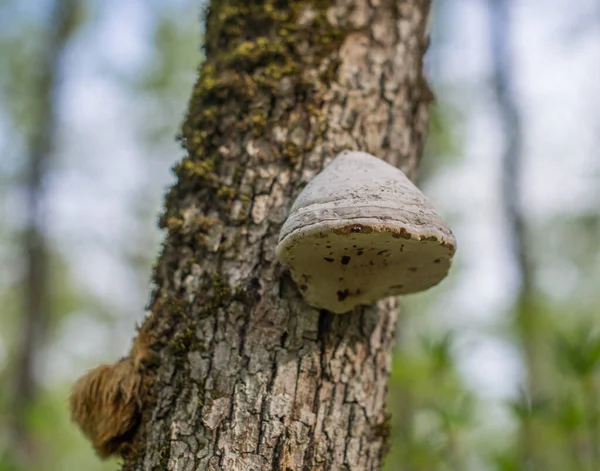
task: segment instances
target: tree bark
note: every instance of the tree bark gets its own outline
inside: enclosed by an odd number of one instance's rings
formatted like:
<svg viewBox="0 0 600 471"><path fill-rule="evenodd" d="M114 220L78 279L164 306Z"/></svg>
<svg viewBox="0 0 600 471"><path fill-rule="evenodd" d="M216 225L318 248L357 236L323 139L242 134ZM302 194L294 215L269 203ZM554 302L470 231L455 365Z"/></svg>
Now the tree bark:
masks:
<svg viewBox="0 0 600 471"><path fill-rule="evenodd" d="M388 427L385 405L398 302L393 298L340 316L308 307L303 301L286 268L276 261L275 250L279 230L297 193L342 149L365 150L399 167L414 179L425 139L430 94L422 74L422 57L427 46L425 32L429 0L305 0L283 1L213 0L208 11L205 43L206 59L192 94L180 139L187 154L175 168L177 182L169 191L160 224L169 232L154 272L150 314L141 330L157 340L158 366L152 376L151 393L145 398L141 424L125 457L124 470L379 470L385 452Z"/></svg>

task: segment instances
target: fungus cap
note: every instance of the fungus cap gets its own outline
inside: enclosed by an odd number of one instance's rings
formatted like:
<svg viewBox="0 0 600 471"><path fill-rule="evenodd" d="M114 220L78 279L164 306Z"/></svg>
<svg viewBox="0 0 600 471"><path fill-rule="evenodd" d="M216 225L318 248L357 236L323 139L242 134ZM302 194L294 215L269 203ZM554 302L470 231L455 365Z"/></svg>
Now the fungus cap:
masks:
<svg viewBox="0 0 600 471"><path fill-rule="evenodd" d="M308 183L294 203L280 233L276 254L281 262L289 265L292 276L307 303L314 307L338 313L346 312L361 304L370 304L385 297L421 291L439 283L448 273L455 250L456 242L452 232L418 188L397 168L365 152L345 151L338 155L324 170Z"/></svg>

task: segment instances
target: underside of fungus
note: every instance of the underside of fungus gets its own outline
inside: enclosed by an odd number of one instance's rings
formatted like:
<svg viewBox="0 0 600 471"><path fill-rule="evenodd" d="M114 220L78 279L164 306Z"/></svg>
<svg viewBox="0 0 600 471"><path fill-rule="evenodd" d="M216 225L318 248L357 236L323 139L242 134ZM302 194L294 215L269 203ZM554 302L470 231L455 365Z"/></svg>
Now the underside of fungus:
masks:
<svg viewBox="0 0 600 471"><path fill-rule="evenodd" d="M367 153L346 151L337 156L325 169L310 182L296 200L280 233L277 255L281 262L289 265L292 276L307 303L315 307L343 314L362 304L370 304L385 297L422 291L440 282L448 273L456 245L455 238L447 225L436 212L433 206L400 170Z"/></svg>

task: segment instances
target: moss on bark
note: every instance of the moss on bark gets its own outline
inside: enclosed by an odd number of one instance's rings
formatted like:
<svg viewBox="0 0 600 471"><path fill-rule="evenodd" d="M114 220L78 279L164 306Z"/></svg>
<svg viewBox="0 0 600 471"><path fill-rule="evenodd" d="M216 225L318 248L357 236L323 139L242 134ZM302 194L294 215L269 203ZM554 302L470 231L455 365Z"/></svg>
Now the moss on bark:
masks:
<svg viewBox="0 0 600 471"><path fill-rule="evenodd" d="M181 469L377 469L384 454L387 418L384 407L397 304L392 300L341 317L307 307L285 269L275 259L274 252L278 231L295 196L332 156L349 147L374 153L414 175L424 140L428 110L422 96L421 63L428 1L380 2L319 0L213 1L206 15L205 61L200 68L180 137L186 156L173 168L178 181L168 192L160 225L168 234L154 271L150 315L142 329L153 332L161 360L154 372L154 395L145 404L141 427L125 460L124 470Z"/></svg>

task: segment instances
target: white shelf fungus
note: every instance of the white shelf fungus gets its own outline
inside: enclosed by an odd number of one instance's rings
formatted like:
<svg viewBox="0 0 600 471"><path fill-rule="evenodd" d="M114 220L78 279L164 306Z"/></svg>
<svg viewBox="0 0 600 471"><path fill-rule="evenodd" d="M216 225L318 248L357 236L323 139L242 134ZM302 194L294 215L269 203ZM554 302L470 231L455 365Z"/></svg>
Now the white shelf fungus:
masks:
<svg viewBox="0 0 600 471"><path fill-rule="evenodd" d="M280 261L290 266L292 276L307 303L315 307L338 313L346 312L361 304L370 304L385 297L422 291L438 283L447 275L456 246L456 241L450 229L421 192L399 169L369 154L362 152L345 151L340 154L306 186L293 204L288 218L282 227L276 252Z"/></svg>

